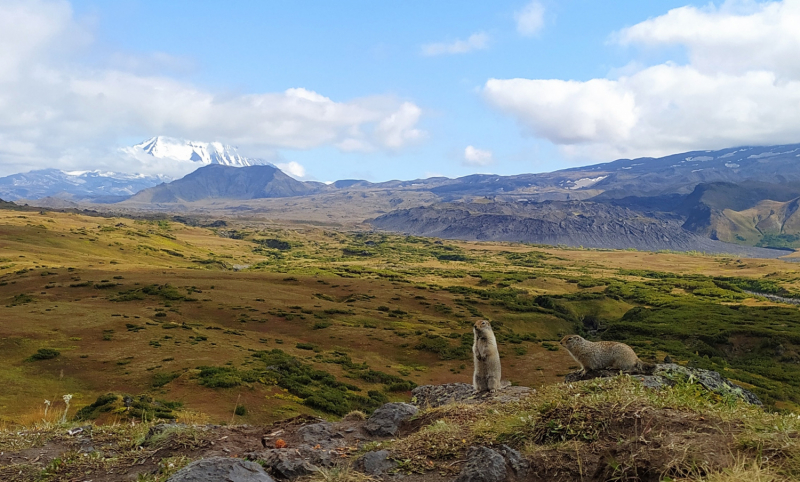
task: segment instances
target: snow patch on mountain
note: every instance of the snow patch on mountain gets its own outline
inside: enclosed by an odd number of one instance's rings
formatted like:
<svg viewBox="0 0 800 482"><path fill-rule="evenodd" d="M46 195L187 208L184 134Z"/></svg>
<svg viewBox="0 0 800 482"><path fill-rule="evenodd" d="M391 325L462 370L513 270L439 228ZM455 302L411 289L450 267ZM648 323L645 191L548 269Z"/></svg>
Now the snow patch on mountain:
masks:
<svg viewBox="0 0 800 482"><path fill-rule="evenodd" d="M157 136L133 146L121 148L120 152L125 156L132 158L149 167L146 171L153 172L153 167L159 166L163 169L157 172L166 172L174 175L178 174L183 175L205 165L216 164L237 167L241 167L257 165L274 165L263 159L242 156L235 147L217 142L201 142L174 138L163 136Z"/></svg>

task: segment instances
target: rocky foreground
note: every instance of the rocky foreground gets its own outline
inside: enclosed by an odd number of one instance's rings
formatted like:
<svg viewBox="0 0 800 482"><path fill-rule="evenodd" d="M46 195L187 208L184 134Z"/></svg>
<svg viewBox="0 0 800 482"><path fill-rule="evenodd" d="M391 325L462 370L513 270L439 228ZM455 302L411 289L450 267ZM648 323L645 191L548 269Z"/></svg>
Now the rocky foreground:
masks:
<svg viewBox="0 0 800 482"><path fill-rule="evenodd" d="M358 482L371 480L464 482L610 480L706 480L715 473L755 470L772 478L744 478L735 480L795 480L800 466L800 420L794 415L767 414L753 394L727 381L716 372L661 364L653 376L625 376L579 380L604 374L569 374L571 382L535 389L511 386L495 394L476 394L470 385L456 384L417 387L410 403L387 403L368 417L354 412L337 423L305 415L266 426L191 426L178 423L133 427L76 427L8 432L0 435L0 480L90 480L94 482L127 480L180 482L201 481L259 482L282 480Z"/></svg>

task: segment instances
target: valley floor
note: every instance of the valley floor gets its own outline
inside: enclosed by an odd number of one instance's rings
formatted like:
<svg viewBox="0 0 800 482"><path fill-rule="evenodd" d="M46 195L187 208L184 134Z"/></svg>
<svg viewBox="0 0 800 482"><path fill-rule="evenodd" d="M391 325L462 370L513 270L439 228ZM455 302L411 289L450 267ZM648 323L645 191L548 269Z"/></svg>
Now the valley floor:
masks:
<svg viewBox="0 0 800 482"><path fill-rule="evenodd" d="M716 370L752 389L771 407L794 409L800 402L800 312L797 307L748 294L744 290L792 298L800 293L798 265L784 261L652 252L567 249L511 243L461 242L255 221L199 221L193 226L168 219L118 218L36 210L0 209L0 385L0 425L12 427L55 417L95 404L84 416L101 423L130 420L131 413L97 399L107 393L151 400L135 411L139 420L167 416L202 423L265 423L302 414L336 417L355 409L368 411L388 400L407 400L413 385L471 381L471 323L483 317L491 319L498 333L505 377L516 384L537 387L559 381L576 363L556 343L563 335L577 331L591 337L626 341L645 359L672 359ZM275 376L269 366L293 367L287 375ZM73 396L68 407L61 400L66 393Z"/></svg>

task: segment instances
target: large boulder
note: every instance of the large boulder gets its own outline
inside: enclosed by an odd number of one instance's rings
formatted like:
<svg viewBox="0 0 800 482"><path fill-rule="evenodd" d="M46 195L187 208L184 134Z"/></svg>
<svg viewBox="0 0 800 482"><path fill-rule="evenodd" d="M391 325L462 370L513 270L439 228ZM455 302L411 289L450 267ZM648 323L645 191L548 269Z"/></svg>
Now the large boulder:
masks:
<svg viewBox="0 0 800 482"><path fill-rule="evenodd" d="M182 469L169 478L166 482L275 482L273 478L269 476L259 464L240 459L223 457L212 457L193 462Z"/></svg>
<svg viewBox="0 0 800 482"><path fill-rule="evenodd" d="M750 404L762 405L760 399L753 393L748 390L737 385L725 378L719 372L698 368L687 367L673 363L657 364L652 375L630 375L642 382L642 384L650 388L658 388L674 386L679 382L697 383L707 390L723 396L728 396L736 398ZM619 375L620 371L610 370L597 370L595 371L578 371L570 373L565 376L565 381L569 383L597 378L612 377Z"/></svg>
<svg viewBox="0 0 800 482"><path fill-rule="evenodd" d="M384 437L390 437L396 434L402 421L410 418L415 415L418 411L416 406L405 403L387 403L376 410L367 420L364 426L364 430L369 434L373 436Z"/></svg>

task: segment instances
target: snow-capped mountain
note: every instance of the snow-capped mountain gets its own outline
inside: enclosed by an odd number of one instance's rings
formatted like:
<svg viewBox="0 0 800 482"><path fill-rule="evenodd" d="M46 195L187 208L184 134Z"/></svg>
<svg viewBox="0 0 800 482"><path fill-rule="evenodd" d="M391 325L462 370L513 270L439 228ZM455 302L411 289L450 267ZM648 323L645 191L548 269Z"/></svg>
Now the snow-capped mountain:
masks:
<svg viewBox="0 0 800 482"><path fill-rule="evenodd" d="M242 156L235 147L216 142L198 142L162 136L157 136L136 145L118 149L117 154L132 171L153 173L153 175L97 171L78 171L68 172L56 169L45 169L16 174L0 178L0 199L11 201L22 199L37 199L50 196L76 200L91 200L97 202L113 202L132 195L144 189L182 177L200 167L216 164L234 167L243 167L259 165L275 166L267 160Z"/></svg>
<svg viewBox="0 0 800 482"><path fill-rule="evenodd" d="M122 152L146 163L148 157L167 160L173 160L179 163L194 162L194 169L203 165L216 164L237 167L242 167L256 165L272 165L271 163L263 159L245 157L239 154L235 147L217 142L201 142L185 140L162 136L157 136L131 147L121 148Z"/></svg>
<svg viewBox="0 0 800 482"><path fill-rule="evenodd" d="M159 175L155 176L97 171L77 171L67 172L56 169L44 169L15 174L0 178L0 199L11 201L22 199L37 199L50 196L79 200L84 199L98 201L117 201L130 196L142 190L172 180L168 177Z"/></svg>

